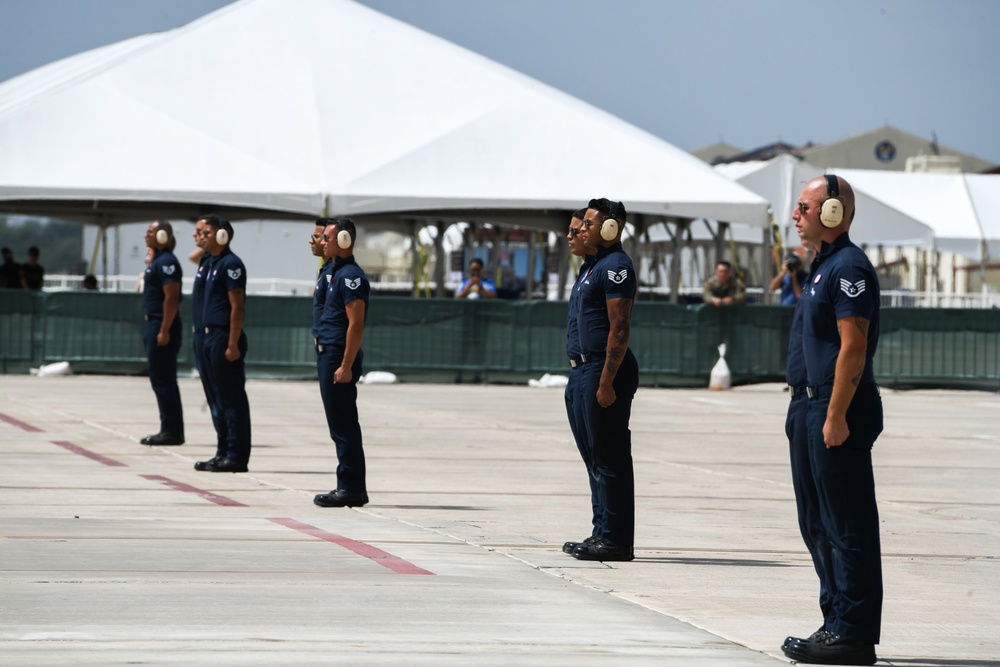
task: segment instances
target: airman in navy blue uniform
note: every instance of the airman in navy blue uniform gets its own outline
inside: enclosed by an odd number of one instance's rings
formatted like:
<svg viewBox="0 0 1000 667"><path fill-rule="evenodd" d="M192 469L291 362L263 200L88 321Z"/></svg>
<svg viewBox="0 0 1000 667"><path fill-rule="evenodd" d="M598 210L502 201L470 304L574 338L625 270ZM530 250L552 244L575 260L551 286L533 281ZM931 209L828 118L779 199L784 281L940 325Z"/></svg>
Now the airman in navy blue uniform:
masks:
<svg viewBox="0 0 1000 667"><path fill-rule="evenodd" d="M368 501L365 459L357 406L357 384L362 372L363 353L361 346L369 306L370 286L364 272L355 260L353 253L356 237L356 226L350 218L337 218L335 223L327 226L323 236L325 258L334 261L317 332L317 370L321 394L331 438L335 442L338 460L336 490L314 496L314 504L324 507L353 507L365 505Z"/></svg>
<svg viewBox="0 0 1000 667"><path fill-rule="evenodd" d="M803 487L808 495L800 503L816 502L820 525L807 513L807 528L823 567L820 577L828 576L828 601L821 600L824 616L823 626L807 639L788 637L782 647L786 656L803 663L868 665L876 663L874 645L879 643L883 592L878 512L870 451L883 427L882 403L873 372L873 359L878 345L880 292L876 272L864 252L849 240L848 232L855 214L854 191L844 179L830 175L807 182L793 215L803 246L817 252L799 303L803 360L807 383L806 433L812 489L803 471L804 464L793 467L797 495ZM825 548L829 549L829 564L823 564Z"/></svg>
<svg viewBox="0 0 1000 667"><path fill-rule="evenodd" d="M212 255L205 251L206 236L202 233L208 229L207 219L218 217L209 215L197 220L193 235L197 250L188 257L200 265L194 277L191 296L193 327L192 333L194 358L216 435L217 445L216 454L210 461L214 462L224 458L227 446L227 433L218 397L212 387L209 375L204 359L204 351L205 329L203 320L205 287ZM209 461L200 461L194 464L195 470L207 470Z"/></svg>
<svg viewBox="0 0 1000 667"><path fill-rule="evenodd" d="M182 327L179 309L181 298L182 268L170 248L176 245L171 224L163 219L150 224L145 235L146 246L154 251L152 260L145 271L143 286L143 309L145 322L143 335L148 364L150 382L158 403L160 423L160 432L144 437L139 442L148 445L181 445L184 441L184 426L182 405L177 380L177 356L181 345Z"/></svg>
<svg viewBox="0 0 1000 667"><path fill-rule="evenodd" d="M569 379L564 394L568 420L575 441L586 469L591 492L592 518L592 534L580 542L570 541L563 543L563 553L571 554L578 545L592 543L599 533L602 516L598 485L593 467L593 462L583 409L584 402L580 390L580 380L583 370L578 323L583 282L588 277L595 260L596 248L586 246L583 241L583 220L587 209L581 209L572 215L567 236L570 255L583 258L576 281L571 290L568 307L566 350L570 367Z"/></svg>
<svg viewBox="0 0 1000 667"><path fill-rule="evenodd" d="M247 276L244 264L229 246L233 236L233 226L226 220L214 217L206 219L206 228L202 233L205 240L205 249L211 256L205 286L203 321L205 334L203 363L208 372L211 388L216 396L226 432L225 452L204 463L196 469L212 472L246 472L251 451L251 426L249 404L245 388L245 357L247 353L247 339L243 329L244 323Z"/></svg>
<svg viewBox="0 0 1000 667"><path fill-rule="evenodd" d="M580 544L572 552L573 557L581 560L628 561L633 559L635 513L634 508L634 480L629 423L632 401L638 386L638 364L628 345L630 334L630 318L637 287L635 271L631 261L621 245L621 235L626 222L625 207L619 202L611 202L606 199L594 199L589 203L584 220L584 243L596 250L595 261L581 285L578 324L583 371L580 378L580 392L597 487L600 517L595 535L589 544Z"/></svg>
<svg viewBox="0 0 1000 667"><path fill-rule="evenodd" d="M325 257L323 237L326 227L330 224L335 224L335 219L321 218L316 220L315 227L309 241L311 251L314 256L324 260L318 272L314 286L312 316L312 324L311 333L314 345L318 343L319 326L332 274L333 260Z"/></svg>
<svg viewBox="0 0 1000 667"><path fill-rule="evenodd" d="M818 493L810 464L807 424L809 401L807 390L808 384L802 340L802 310L796 301L789 343L786 367L786 375L790 396L785 428L788 441L793 484L800 533L809 552L820 583L819 604L824 621L822 627L809 639L813 641L828 631L827 626L833 622L833 594L835 587L830 549L820 512ZM790 636L786 641L786 646L797 639Z"/></svg>

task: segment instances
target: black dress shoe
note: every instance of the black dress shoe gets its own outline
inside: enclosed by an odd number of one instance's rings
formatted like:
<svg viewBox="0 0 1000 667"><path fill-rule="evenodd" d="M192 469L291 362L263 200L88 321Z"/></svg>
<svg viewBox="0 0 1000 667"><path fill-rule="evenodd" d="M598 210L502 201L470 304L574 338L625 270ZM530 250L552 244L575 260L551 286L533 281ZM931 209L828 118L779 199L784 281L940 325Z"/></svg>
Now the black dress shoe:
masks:
<svg viewBox="0 0 1000 667"><path fill-rule="evenodd" d="M246 463L239 463L229 458L217 458L213 461L206 462L205 470L214 473L237 473L248 472L248 468Z"/></svg>
<svg viewBox="0 0 1000 667"><path fill-rule="evenodd" d="M563 544L562 551L567 554L572 554L575 549L581 545L588 546L594 542L597 538L595 536L591 536L579 542L568 541Z"/></svg>
<svg viewBox="0 0 1000 667"><path fill-rule="evenodd" d="M787 657L798 662L810 664L839 665L873 665L877 660L873 644L844 638L833 633L827 633L814 641L805 641L786 646L782 649Z"/></svg>
<svg viewBox="0 0 1000 667"><path fill-rule="evenodd" d="M831 633L822 628L820 628L807 638L801 638L792 636L786 637L782 647L783 650L793 644L799 644L819 641L827 635Z"/></svg>
<svg viewBox="0 0 1000 667"><path fill-rule="evenodd" d="M148 435L140 440L141 444L152 446L171 446L184 444L184 436L175 436L166 432L162 432L154 435Z"/></svg>
<svg viewBox="0 0 1000 667"><path fill-rule="evenodd" d="M342 489L338 489L326 494L319 494L314 497L314 504L323 507L361 507L368 503L369 499L366 493L351 492Z"/></svg>
<svg viewBox="0 0 1000 667"><path fill-rule="evenodd" d="M205 461L199 461L194 463L194 469L198 471L208 471L210 467L219 462L220 457L216 456L209 460Z"/></svg>
<svg viewBox="0 0 1000 667"><path fill-rule="evenodd" d="M595 538L591 544L577 546L572 553L573 557L580 560L609 561L631 561L634 557L633 548L630 546L622 546L614 545L599 538Z"/></svg>

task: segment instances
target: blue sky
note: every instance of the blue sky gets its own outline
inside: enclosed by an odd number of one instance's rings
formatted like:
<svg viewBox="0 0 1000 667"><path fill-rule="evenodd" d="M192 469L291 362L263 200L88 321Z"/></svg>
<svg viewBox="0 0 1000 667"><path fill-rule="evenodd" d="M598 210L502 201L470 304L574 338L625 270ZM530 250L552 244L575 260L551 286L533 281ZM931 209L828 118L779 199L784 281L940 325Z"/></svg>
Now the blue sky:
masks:
<svg viewBox="0 0 1000 667"><path fill-rule="evenodd" d="M846 0L804 3L799 0L361 0L366 5L480 53L604 109L689 151L721 140L748 149L780 140L793 144L830 142L887 124L929 139L934 132L940 144L1000 164L1000 137L995 118L1000 99L996 68L1000 60L1000 2L993 0ZM225 0L0 0L0 81L58 59L142 33L170 29L229 3Z"/></svg>

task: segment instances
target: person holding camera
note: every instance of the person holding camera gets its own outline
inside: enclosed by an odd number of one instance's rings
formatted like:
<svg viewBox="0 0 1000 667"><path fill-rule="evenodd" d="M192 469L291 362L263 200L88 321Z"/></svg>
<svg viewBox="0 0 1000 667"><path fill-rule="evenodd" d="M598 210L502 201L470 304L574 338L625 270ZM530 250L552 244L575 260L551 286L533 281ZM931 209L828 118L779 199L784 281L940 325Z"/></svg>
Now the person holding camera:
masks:
<svg viewBox="0 0 1000 667"><path fill-rule="evenodd" d="M785 256L782 266L781 272L772 279L769 288L772 292L780 288L779 305L795 305L801 296L804 283L807 275L801 257L794 252L790 252Z"/></svg>
<svg viewBox="0 0 1000 667"><path fill-rule="evenodd" d="M469 273L469 278L462 282L455 294L456 298L478 299L481 298L496 298L496 287L491 279L483 276L484 268L483 261L477 258L474 258L470 261L468 269Z"/></svg>

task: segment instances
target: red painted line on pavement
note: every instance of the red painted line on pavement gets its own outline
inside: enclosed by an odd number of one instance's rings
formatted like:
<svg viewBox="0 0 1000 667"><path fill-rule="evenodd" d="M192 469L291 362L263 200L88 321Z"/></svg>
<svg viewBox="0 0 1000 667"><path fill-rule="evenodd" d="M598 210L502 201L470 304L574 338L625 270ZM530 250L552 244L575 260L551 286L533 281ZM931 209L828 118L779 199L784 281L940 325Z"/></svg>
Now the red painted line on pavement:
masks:
<svg viewBox="0 0 1000 667"><path fill-rule="evenodd" d="M159 482L167 486L179 491L195 494L218 505L246 507L247 505L208 491L158 475L144 475L140 477L153 481Z"/></svg>
<svg viewBox="0 0 1000 667"><path fill-rule="evenodd" d="M368 544L328 532L310 525L302 523L290 518L268 518L268 520L322 540L334 543L389 569L399 574L433 575L432 573L404 560Z"/></svg>
<svg viewBox="0 0 1000 667"><path fill-rule="evenodd" d="M43 430L31 425L9 416L2 413L0 413L0 421L6 422L27 432L44 432Z"/></svg>
<svg viewBox="0 0 1000 667"><path fill-rule="evenodd" d="M75 453L99 462L110 467L125 467L126 464L91 451L67 441L50 441L54 444Z"/></svg>
<svg viewBox="0 0 1000 667"><path fill-rule="evenodd" d="M264 570L202 569L196 570L182 569L59 569L45 568L37 569L15 568L0 568L0 573L45 573L80 574L84 573L97 574L133 574L137 573L148 574L230 574L253 575L319 575L358 574L358 570L319 570L315 571L301 570ZM391 576L388 572L383 576Z"/></svg>

